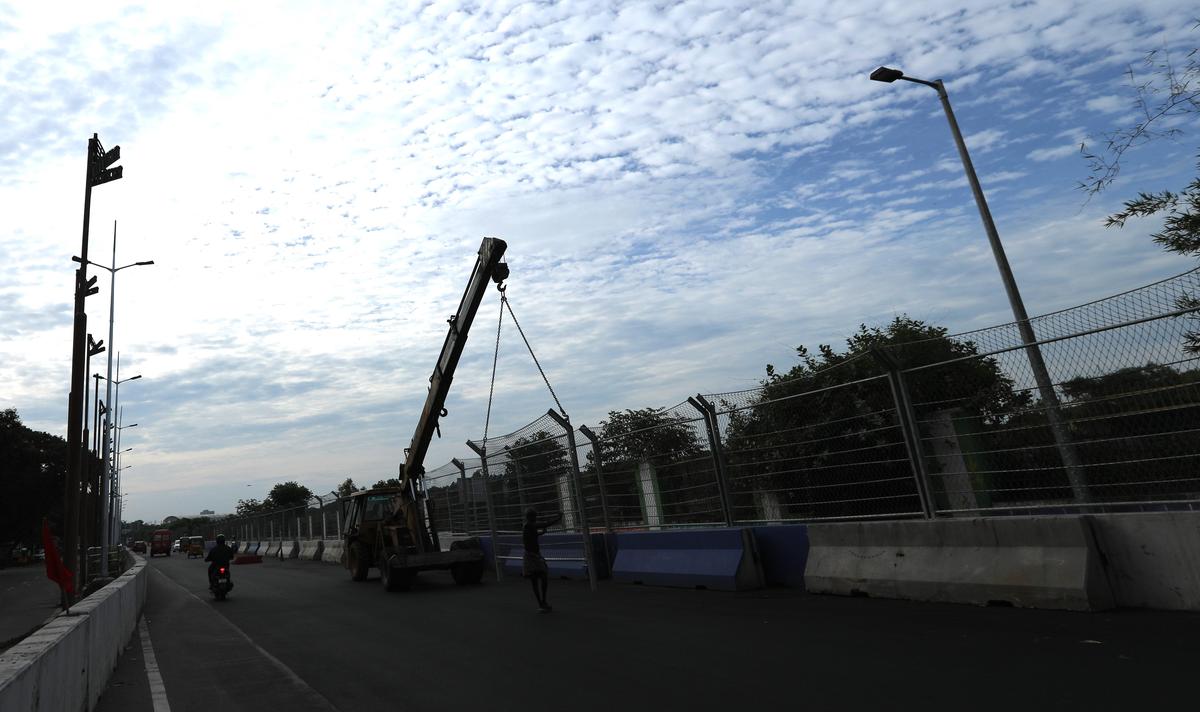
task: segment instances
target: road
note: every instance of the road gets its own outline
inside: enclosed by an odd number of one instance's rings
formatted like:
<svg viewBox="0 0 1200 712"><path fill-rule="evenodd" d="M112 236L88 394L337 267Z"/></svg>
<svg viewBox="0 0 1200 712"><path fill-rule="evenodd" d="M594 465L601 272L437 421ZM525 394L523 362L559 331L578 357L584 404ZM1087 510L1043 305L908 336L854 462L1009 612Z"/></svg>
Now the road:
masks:
<svg viewBox="0 0 1200 712"><path fill-rule="evenodd" d="M57 585L46 577L46 570L43 562L28 565L0 568L0 651L10 647L34 630L59 610L60 594Z"/></svg>
<svg viewBox="0 0 1200 712"><path fill-rule="evenodd" d="M413 710L522 709L526 710L823 709L1146 709L1194 698L1195 665L1200 658L1200 615L1145 611L1090 614L814 596L788 589L736 594L603 583L596 594L585 583L553 581L549 595L556 611L538 615L529 587L519 580L457 588L443 572L426 573L412 592L386 594L377 580L354 584L343 569L329 564L293 561L237 566L231 598L217 603L207 594L203 562L176 556L153 559L145 621L170 710ZM140 634L136 632L99 706L101 712L153 710Z"/></svg>

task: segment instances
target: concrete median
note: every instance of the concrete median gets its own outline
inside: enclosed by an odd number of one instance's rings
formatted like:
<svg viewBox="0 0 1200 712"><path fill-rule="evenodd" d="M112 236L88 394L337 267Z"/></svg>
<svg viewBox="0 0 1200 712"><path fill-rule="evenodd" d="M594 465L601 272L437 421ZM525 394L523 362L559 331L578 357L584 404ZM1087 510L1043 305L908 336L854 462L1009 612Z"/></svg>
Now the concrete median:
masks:
<svg viewBox="0 0 1200 712"><path fill-rule="evenodd" d="M321 540L309 540L300 542L298 557L300 560L311 561L320 561L323 548Z"/></svg>
<svg viewBox="0 0 1200 712"><path fill-rule="evenodd" d="M640 532L621 532L616 537L616 555L612 570L613 580L651 585L692 587L734 591L755 589L763 586L762 572L757 556L751 530L738 528Z"/></svg>
<svg viewBox="0 0 1200 712"><path fill-rule="evenodd" d="M1118 606L1178 610L1200 610L1200 512L1163 512L1159 513L1098 514L1089 516L1107 567L1108 578Z"/></svg>
<svg viewBox="0 0 1200 712"><path fill-rule="evenodd" d="M34 712L66 710L89 710L95 706L122 651L136 624L146 600L147 574L145 559L135 556L133 565L123 574L73 607L69 616L61 614L0 656L0 712Z"/></svg>
<svg viewBox="0 0 1200 712"><path fill-rule="evenodd" d="M808 592L932 601L1006 605L1071 610L1105 610L1115 604L1088 521L1078 516L1030 517L818 524L808 525L809 551L804 584Z"/></svg>
<svg viewBox="0 0 1200 712"><path fill-rule="evenodd" d="M299 555L299 542L295 541L283 541L280 553L280 559L296 559Z"/></svg>
<svg viewBox="0 0 1200 712"><path fill-rule="evenodd" d="M342 564L344 561L345 552L343 540L322 540L322 547L321 560L327 563Z"/></svg>
<svg viewBox="0 0 1200 712"><path fill-rule="evenodd" d="M282 541L271 541L266 543L265 547L258 554L264 558L277 558L282 545Z"/></svg>

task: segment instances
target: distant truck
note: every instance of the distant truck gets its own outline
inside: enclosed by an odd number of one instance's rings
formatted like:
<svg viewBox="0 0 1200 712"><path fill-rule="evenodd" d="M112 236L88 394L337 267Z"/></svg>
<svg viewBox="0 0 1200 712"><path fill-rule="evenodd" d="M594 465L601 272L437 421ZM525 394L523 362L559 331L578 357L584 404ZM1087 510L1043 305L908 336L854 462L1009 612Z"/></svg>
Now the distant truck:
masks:
<svg viewBox="0 0 1200 712"><path fill-rule="evenodd" d="M160 554L170 556L172 544L172 534L170 530L166 529L160 529L153 532L150 543L150 558Z"/></svg>

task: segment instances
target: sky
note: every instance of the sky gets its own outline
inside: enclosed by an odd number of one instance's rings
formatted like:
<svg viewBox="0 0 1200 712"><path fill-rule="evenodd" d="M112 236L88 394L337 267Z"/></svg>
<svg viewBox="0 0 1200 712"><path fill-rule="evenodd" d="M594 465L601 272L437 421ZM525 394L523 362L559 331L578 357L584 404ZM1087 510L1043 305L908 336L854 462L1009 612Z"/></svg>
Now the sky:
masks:
<svg viewBox="0 0 1200 712"><path fill-rule="evenodd" d="M233 510L238 498L264 498L274 483L293 480L325 493L349 476L361 485L394 475L419 414L433 365L484 235L508 241L509 301L572 422L596 427L610 410L674 405L694 394L754 387L768 364L790 368L798 345L841 344L860 323L882 324L903 313L960 331L1011 321L1011 313L937 95L919 84L868 81L877 65L897 66L911 76L944 80L1030 314L1053 311L1185 271L1195 263L1152 245L1153 220L1105 230L1102 219L1139 191L1182 187L1196 172L1195 134L1138 147L1110 189L1090 199L1076 187L1088 174L1078 146L1138 121L1127 71L1155 49L1181 59L1200 37L1193 2L1107 0L1030 2L545 2L434 2L0 3L0 408L16 408L26 426L66 436L71 347L73 256L80 252L87 139L120 146L125 178L93 189L89 259L111 267L115 228L117 266L153 259L117 274L113 343L108 340L110 277L95 268L101 293L88 299L89 331L119 351L121 387L123 466L126 520ZM471 454L463 442L483 435L499 301L490 289L464 353L426 468ZM502 333L490 433L515 431L555 405L510 321Z"/></svg>

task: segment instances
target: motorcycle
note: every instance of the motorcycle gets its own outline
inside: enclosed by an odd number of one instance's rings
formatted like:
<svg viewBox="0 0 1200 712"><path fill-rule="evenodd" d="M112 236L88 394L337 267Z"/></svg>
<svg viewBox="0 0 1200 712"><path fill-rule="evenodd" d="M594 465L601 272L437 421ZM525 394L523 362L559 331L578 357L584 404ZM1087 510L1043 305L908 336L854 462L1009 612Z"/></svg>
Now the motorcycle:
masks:
<svg viewBox="0 0 1200 712"><path fill-rule="evenodd" d="M230 576L229 568L226 566L219 566L210 581L210 589L216 600L224 600L226 596L233 587Z"/></svg>

